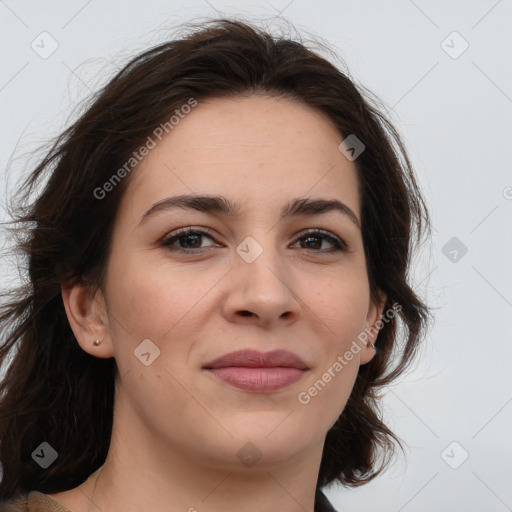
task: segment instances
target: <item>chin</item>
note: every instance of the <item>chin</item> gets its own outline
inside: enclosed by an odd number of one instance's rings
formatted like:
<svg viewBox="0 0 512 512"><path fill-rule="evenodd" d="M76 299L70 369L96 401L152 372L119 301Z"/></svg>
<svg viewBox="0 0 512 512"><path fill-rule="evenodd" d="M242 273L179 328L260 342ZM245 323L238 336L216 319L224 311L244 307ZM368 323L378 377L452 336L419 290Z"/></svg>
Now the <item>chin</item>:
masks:
<svg viewBox="0 0 512 512"><path fill-rule="evenodd" d="M310 448L318 441L312 433L299 428L290 429L289 425L276 427L282 419L275 422L273 428L266 424L255 423L249 428L241 428L235 429L232 423L228 430L233 436L222 435L222 439L208 437L208 444L203 440L195 446L201 446L200 457L207 458L210 465L232 471L238 471L245 468L266 469L278 466L289 461Z"/></svg>

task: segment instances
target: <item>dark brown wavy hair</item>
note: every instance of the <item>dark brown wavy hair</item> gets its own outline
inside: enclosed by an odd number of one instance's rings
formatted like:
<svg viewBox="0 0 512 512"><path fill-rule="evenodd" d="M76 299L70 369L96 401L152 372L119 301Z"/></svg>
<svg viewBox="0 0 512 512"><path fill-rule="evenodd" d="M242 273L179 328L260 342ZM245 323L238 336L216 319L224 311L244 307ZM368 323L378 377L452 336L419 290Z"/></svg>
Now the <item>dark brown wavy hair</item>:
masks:
<svg viewBox="0 0 512 512"><path fill-rule="evenodd" d="M365 151L355 160L360 188L362 233L372 300L378 300L379 289L387 295L386 310L396 302L402 307L399 313L383 325L376 341L376 356L360 369L347 405L327 435L317 483L318 489L332 482L355 486L370 481L388 465L399 439L386 426L379 411L380 388L393 380L410 365L429 324L430 312L408 283L411 251L430 230L429 215L399 134L381 111L378 100L367 89L357 85L335 65L300 40L274 35L245 21L221 18L186 25L193 28L189 33L149 49L132 59L103 87L89 98L81 116L54 140L13 196L18 205L9 207L15 251L25 262L17 264L23 279L21 286L2 292L0 362L5 373L0 384L0 460L3 468L0 495L3 500L35 489L50 494L79 486L104 463L110 445L116 373L115 359L94 358L80 348L68 323L61 294L62 283L81 282L101 290L118 206L131 176L122 179L109 193L107 200L99 200L93 192L104 185L161 124L190 99L225 98L240 95L266 95L291 98L328 115L344 138L353 133L365 144ZM41 468L32 457L33 451L45 440L60 454L48 469Z"/></svg>

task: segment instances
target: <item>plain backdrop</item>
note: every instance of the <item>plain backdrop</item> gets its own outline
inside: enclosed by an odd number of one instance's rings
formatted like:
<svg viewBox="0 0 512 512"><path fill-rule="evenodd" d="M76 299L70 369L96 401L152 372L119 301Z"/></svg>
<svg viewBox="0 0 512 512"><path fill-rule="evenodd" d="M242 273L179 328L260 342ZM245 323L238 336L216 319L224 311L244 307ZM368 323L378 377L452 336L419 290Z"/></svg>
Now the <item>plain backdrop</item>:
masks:
<svg viewBox="0 0 512 512"><path fill-rule="evenodd" d="M0 70L0 187L0 213L4 221L6 197L29 166L25 153L60 132L77 103L104 83L130 56L167 38L178 23L206 16L239 16L279 31L285 17L307 41L311 36L329 45L347 65L353 79L381 97L389 116L403 136L431 210L434 227L432 239L418 254L412 276L417 291L434 308L435 320L415 368L389 388L383 404L386 420L407 446L405 457L398 457L393 467L374 481L355 490L331 486L325 492L339 511L422 512L497 512L512 510L512 445L512 379L510 370L512 351L512 171L510 154L512 131L512 2L508 0L435 1L275 0L263 2L211 0L73 1L0 0L1 65ZM0 283L3 287L12 282L13 270L2 260ZM5 170L10 161L8 182Z"/></svg>

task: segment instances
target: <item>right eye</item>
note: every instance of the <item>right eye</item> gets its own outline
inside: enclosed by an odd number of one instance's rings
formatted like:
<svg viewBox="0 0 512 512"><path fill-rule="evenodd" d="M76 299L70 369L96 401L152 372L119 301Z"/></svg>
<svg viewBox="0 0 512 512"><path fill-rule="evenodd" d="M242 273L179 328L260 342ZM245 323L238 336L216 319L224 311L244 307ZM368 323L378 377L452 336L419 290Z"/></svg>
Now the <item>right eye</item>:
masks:
<svg viewBox="0 0 512 512"><path fill-rule="evenodd" d="M171 233L170 236L165 239L161 242L161 245L170 249L171 250L186 254L195 254L202 251L203 247L197 247L198 241L200 245L201 239L202 238L206 237L214 240L209 229L204 230L190 227L185 228L181 228ZM180 247L175 247L174 243L180 240ZM187 247L187 244L192 245L196 244L196 247ZM183 245L181 245L182 239L183 241Z"/></svg>

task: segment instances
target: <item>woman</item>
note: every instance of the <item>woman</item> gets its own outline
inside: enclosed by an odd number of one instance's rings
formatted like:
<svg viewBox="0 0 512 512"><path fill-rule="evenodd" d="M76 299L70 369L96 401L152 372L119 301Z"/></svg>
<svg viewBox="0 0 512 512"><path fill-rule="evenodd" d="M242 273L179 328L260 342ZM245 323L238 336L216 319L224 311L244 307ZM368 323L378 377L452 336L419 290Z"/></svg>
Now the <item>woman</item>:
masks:
<svg viewBox="0 0 512 512"><path fill-rule="evenodd" d="M1 384L0 454L3 470L1 510L131 511L136 510L229 510L334 511L321 489L329 484L360 485L377 476L389 462L396 438L380 418L378 389L396 378L412 360L427 325L429 311L407 283L411 247L429 227L428 214L403 145L393 127L339 69L297 41L276 38L247 23L221 18L135 57L94 99L84 114L62 134L22 187L26 208L14 215L26 237L19 244L28 259L28 282L3 306L1 362L16 348ZM28 198L41 185L35 203Z"/></svg>

